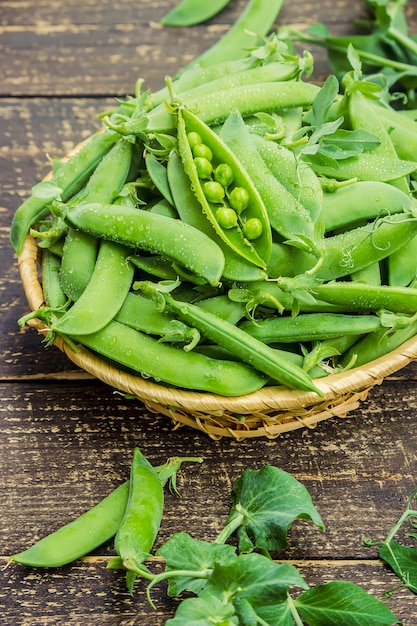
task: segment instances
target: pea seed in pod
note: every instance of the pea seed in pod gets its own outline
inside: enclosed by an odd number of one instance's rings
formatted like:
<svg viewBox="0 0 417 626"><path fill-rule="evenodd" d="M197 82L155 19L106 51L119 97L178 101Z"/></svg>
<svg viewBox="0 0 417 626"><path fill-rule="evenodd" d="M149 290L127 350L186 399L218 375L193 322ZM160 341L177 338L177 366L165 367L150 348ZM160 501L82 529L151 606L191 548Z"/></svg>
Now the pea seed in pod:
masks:
<svg viewBox="0 0 417 626"><path fill-rule="evenodd" d="M195 145L192 149L192 150L194 157L201 157L206 159L211 162L212 158L213 158L213 154L211 150L206 144L200 143Z"/></svg>
<svg viewBox="0 0 417 626"><path fill-rule="evenodd" d="M225 195L225 191L222 185L215 181L208 181L203 184L203 189L205 196L209 202L213 203L218 204L222 203Z"/></svg>

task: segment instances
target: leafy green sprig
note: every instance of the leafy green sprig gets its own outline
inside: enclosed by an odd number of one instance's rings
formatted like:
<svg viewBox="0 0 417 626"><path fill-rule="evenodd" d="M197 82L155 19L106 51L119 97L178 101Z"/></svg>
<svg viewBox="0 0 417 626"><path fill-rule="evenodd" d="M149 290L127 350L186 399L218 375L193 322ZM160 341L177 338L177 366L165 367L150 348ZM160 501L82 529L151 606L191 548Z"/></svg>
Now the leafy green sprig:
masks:
<svg viewBox="0 0 417 626"><path fill-rule="evenodd" d="M406 507L403 513L382 542L375 542L367 538L364 543L368 547L375 546L379 547L378 553L380 558L390 567L401 581L401 585L386 593L384 597L389 597L397 588L405 586L413 592L417 594L417 548L406 546L393 539L405 524L409 523L413 529L417 529L417 510L413 504L417 501L417 487L411 491L408 498ZM408 533L408 538L417 539L417 532Z"/></svg>
<svg viewBox="0 0 417 626"><path fill-rule="evenodd" d="M360 57L367 80L386 85L393 97L401 97L406 99L408 108L414 108L416 104L417 74L417 37L409 34L405 10L408 0L364 0L369 16L366 20L358 20L354 23L362 30L359 34L336 37L331 35L325 24L320 23L312 25L304 32L296 29L284 27L280 29L280 36L288 41L309 43L324 47L327 51L329 63L334 74L340 78L349 70L349 62L347 58L347 50L350 44L356 49Z"/></svg>
<svg viewBox="0 0 417 626"><path fill-rule="evenodd" d="M149 572L143 576L150 581L147 590L149 602L153 605L151 597L152 587L165 580L169 583L167 592L170 597L179 597L182 593L193 594L180 603L174 617L166 621L166 626L295 626L335 626L378 626L398 624L395 616L385 604L352 582L336 581L311 587L292 564L273 561L270 552L279 552L288 547L288 533L296 519L308 520L324 532L325 526L306 488L290 474L273 466L266 465L258 470L245 470L232 486L232 506L223 528L215 540L211 542L195 539L186 532L175 533L155 554L165 560L165 571L155 576ZM234 535L237 545L226 543Z"/></svg>

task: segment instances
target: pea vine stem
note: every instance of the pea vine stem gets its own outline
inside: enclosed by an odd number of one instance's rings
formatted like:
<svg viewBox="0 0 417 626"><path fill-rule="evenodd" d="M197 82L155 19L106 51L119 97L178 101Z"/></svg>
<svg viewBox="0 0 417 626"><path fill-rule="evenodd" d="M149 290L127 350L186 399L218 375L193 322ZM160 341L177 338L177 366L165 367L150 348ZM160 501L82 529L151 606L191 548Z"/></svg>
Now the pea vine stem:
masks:
<svg viewBox="0 0 417 626"><path fill-rule="evenodd" d="M224 544L227 540L242 524L245 519L249 517L242 507L238 503L235 507L236 513L226 525L218 535L214 541L215 544Z"/></svg>
<svg viewBox="0 0 417 626"><path fill-rule="evenodd" d="M294 602L290 595L288 593L287 599L287 603L290 609L291 615L293 619L296 626L304 626L302 621L300 617Z"/></svg>

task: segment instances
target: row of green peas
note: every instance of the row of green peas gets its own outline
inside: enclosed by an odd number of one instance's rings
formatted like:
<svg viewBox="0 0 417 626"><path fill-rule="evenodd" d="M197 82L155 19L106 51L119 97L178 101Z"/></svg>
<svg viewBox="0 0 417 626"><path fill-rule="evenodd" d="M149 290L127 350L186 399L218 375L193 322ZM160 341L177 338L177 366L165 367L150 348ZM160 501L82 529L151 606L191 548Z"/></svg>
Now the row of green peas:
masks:
<svg viewBox="0 0 417 626"><path fill-rule="evenodd" d="M203 191L208 202L219 205L215 212L216 219L221 227L227 230L240 225L245 237L251 241L257 239L261 236L263 228L261 220L255 217L244 220L244 211L248 207L250 198L247 190L243 187L234 184L234 175L231 166L226 163L213 163L214 156L210 147L204 143L200 134L196 131L190 131L187 135L194 159L194 164L202 184Z"/></svg>

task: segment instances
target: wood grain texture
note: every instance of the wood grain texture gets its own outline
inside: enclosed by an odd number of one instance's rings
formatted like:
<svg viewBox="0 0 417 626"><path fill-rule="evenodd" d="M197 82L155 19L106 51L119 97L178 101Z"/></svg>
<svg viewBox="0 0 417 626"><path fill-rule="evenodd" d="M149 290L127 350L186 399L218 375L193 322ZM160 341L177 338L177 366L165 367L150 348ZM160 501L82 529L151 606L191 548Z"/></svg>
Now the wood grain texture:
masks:
<svg viewBox="0 0 417 626"><path fill-rule="evenodd" d="M288 432L275 440L215 441L190 428L173 429L167 417L151 414L138 402L127 399L74 367L56 348L44 348L35 330L18 328L16 320L28 310L8 236L13 213L31 187L49 171L49 157L62 156L99 127L96 115L114 105L115 98L131 93L139 75L153 88L161 87L165 74L172 74L224 34L246 3L242 0L232 0L228 7L206 25L192 29L162 29L156 22L176 2L172 0L119 0L109 3L92 0L2 0L0 8L0 101L0 356L0 624L30 626L52 625L161 626L174 613L177 601L166 599L164 586L155 590L156 612L146 602L143 585L139 582L133 599L126 591L122 573L105 568L114 550L111 542L70 566L46 572L8 563L7 557L79 515L127 478L133 446L139 446L152 463L160 463L173 454L203 456L203 465L185 465L179 476L180 499L167 495L164 519L157 545L184 528L201 539L214 539L229 511L231 485L245 468L256 468L267 462L294 474L308 489L327 527L324 534L305 521L297 521L290 534L290 549L276 559L291 559L311 585L338 579L354 581L379 598L398 581L377 559L376 550L363 547L364 538L382 539L402 512L410 489L415 486L417 446L417 364L412 364L372 390L361 406L346 417L323 421L317 428ZM285 3L277 23L302 27L323 20L333 33L353 33L353 19L365 13L361 0L317 3L293 0ZM386 602L406 626L416 625L416 596L400 589ZM314 80L321 83L329 69L324 51L316 50ZM409 22L417 33L417 13L410 2Z"/></svg>
<svg viewBox="0 0 417 626"><path fill-rule="evenodd" d="M134 2L128 0L105 3L74 1L70 3L50 2L30 3L31 10L27 12L25 3L10 0L2 4L4 8L0 30L3 46L3 63L0 55L0 62L3 69L3 79L0 83L0 94L17 96L56 95L124 95L131 93L136 79L142 77L152 89L158 87L166 74L172 75L211 45L223 34L244 8L245 1L233 1L221 13L206 24L189 29L161 27L158 21L175 4L174 0L157 2L146 0ZM315 22L325 20L334 34L351 32L353 18L364 13L361 1L335 3L328 0L318 3L291 0L285 3L277 21L277 26L292 25L303 28ZM316 52L316 76L321 79L328 70L325 53L318 48Z"/></svg>

